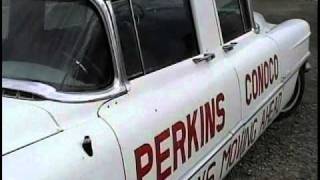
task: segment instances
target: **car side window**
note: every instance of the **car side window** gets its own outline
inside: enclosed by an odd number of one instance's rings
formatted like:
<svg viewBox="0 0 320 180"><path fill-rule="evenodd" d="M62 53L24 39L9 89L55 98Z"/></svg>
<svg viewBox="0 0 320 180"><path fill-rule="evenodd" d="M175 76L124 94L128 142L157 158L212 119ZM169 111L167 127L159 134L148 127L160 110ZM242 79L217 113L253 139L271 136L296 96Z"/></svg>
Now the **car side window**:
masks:
<svg viewBox="0 0 320 180"><path fill-rule="evenodd" d="M143 74L142 62L141 62L138 44L136 36L136 33L130 7L129 0L113 0L112 3L113 8L115 16L116 16L116 21L120 39L123 56L126 72L128 79L130 79L134 78Z"/></svg>
<svg viewBox="0 0 320 180"><path fill-rule="evenodd" d="M244 26L244 30L245 32L249 32L252 28L251 22L250 19L250 11L249 7L248 2L247 0L240 0L240 4L241 10Z"/></svg>
<svg viewBox="0 0 320 180"><path fill-rule="evenodd" d="M188 58L190 58L199 54L198 46L189 0L132 0L132 8L134 12L137 29L138 31L145 73L149 73L170 65L174 64Z"/></svg>
<svg viewBox="0 0 320 180"><path fill-rule="evenodd" d="M8 0L2 0L2 35L3 39L7 39L8 35L9 27L9 19L10 11L9 13L10 9L9 7L10 1Z"/></svg>
<svg viewBox="0 0 320 180"><path fill-rule="evenodd" d="M115 77L112 53L104 24L99 12L92 3L87 0L79 0L75 1L65 0L40 0L17 1L12 0L2 2L6 20L4 24L6 32L2 38L2 56L3 72L1 76L12 79L20 79L47 84L53 87L60 92L73 92L100 91L112 86Z"/></svg>
<svg viewBox="0 0 320 180"><path fill-rule="evenodd" d="M249 11L247 4L245 0L216 0L216 5L217 7L220 24L223 39L224 43L229 42L229 41L242 35L251 30Z"/></svg>

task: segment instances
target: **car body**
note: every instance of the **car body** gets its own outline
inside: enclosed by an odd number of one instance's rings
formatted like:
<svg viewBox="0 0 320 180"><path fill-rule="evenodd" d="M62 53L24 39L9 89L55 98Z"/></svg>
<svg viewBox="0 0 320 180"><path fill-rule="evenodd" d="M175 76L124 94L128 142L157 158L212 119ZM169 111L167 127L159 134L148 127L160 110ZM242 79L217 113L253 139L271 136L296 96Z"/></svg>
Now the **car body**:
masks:
<svg viewBox="0 0 320 180"><path fill-rule="evenodd" d="M190 179L223 179L276 117L291 110L298 104L303 92L303 74L311 67L308 63L310 27L306 21L298 19L287 20L279 25L268 23L261 14L254 12L251 0L105 0L43 0L15 1L5 0L2 5L3 13L2 42L3 46L2 123L3 130L2 161L3 179Z"/></svg>

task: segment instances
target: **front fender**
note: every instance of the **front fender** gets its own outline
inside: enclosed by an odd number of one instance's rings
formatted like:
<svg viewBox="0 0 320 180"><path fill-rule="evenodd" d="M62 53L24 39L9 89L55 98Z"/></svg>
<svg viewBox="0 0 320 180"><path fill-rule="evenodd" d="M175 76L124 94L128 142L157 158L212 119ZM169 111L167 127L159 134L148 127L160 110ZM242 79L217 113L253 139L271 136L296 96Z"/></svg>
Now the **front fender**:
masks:
<svg viewBox="0 0 320 180"><path fill-rule="evenodd" d="M2 178L8 180L23 180L27 179L40 180L60 180L83 179L93 180L106 179L125 179L121 153L115 136L107 124L100 119L96 118L89 121L77 127L72 128L31 145L6 155L2 157L2 167L3 173ZM89 136L92 141L93 156L91 157L83 150L82 143L85 136Z"/></svg>

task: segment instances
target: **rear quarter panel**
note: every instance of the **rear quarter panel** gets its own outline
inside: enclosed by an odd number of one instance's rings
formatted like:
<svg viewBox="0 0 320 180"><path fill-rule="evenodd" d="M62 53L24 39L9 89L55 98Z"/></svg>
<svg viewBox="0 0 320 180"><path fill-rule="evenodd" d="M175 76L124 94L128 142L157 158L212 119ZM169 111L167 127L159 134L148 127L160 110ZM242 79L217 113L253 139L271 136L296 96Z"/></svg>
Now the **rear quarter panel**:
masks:
<svg viewBox="0 0 320 180"><path fill-rule="evenodd" d="M309 40L311 33L309 24L305 20L297 19L291 19L273 27L266 33L267 37L271 38L277 45L279 49L280 68L280 72L281 80L284 86L283 102L283 106L285 106L293 94L294 88L299 71L299 70L306 61L310 54L309 47Z"/></svg>

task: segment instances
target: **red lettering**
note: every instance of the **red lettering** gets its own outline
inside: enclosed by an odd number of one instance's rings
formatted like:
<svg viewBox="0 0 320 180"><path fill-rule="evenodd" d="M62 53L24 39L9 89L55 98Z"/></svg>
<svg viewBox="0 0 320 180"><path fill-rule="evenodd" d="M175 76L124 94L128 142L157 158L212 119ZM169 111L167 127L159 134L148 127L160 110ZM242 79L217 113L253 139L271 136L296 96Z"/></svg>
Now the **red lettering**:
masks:
<svg viewBox="0 0 320 180"><path fill-rule="evenodd" d="M251 82L250 74L249 76L247 73L246 78L246 87L245 85L246 93L246 101L247 105L250 105L252 95L251 94L250 92L248 97L248 82L252 83Z"/></svg>
<svg viewBox="0 0 320 180"><path fill-rule="evenodd" d="M173 141L174 165L173 167L174 171L178 168L178 150L180 150L181 155L182 165L186 160L184 144L186 135L186 130L183 122L180 121L176 123L172 126L172 139ZM177 138L177 134L179 130L181 133L181 138L179 141Z"/></svg>
<svg viewBox="0 0 320 180"><path fill-rule="evenodd" d="M201 147L205 146L204 145L204 119L203 106L200 106L200 110L201 124Z"/></svg>
<svg viewBox="0 0 320 180"><path fill-rule="evenodd" d="M264 68L265 76L264 81L265 79L265 89L267 89L268 88L270 75L268 70L269 68L269 66L267 62L264 62Z"/></svg>
<svg viewBox="0 0 320 180"><path fill-rule="evenodd" d="M157 180L162 180L166 179L192 156L193 150L197 152L215 136L216 131L219 132L223 130L225 125L225 115L226 111L223 107L223 102L225 101L225 97L223 93L219 93L216 97L211 99L211 101L206 103L186 116L186 121L179 121L175 123L169 128L166 129L156 136L154 138L154 151L150 144L145 144L134 150L136 165L136 169L137 179L140 180L147 178L146 176L150 171L155 170L157 175ZM214 178L213 172L210 167L207 172L211 174L206 174L209 179ZM198 118L198 111L200 111L200 124L197 123ZM155 159L156 169L152 169L153 165L153 159ZM172 142L168 142L171 135L172 137ZM202 134L198 140L198 134ZM188 158L186 158L186 153L188 153ZM168 165L169 161L173 164ZM188 148L188 152L186 152L186 148ZM230 157L228 157L228 161L230 161ZM215 119L219 117L219 120Z"/></svg>
<svg viewBox="0 0 320 180"><path fill-rule="evenodd" d="M270 80L270 84L273 84L274 76L275 76L275 72L271 73L272 68L270 67L273 66L274 66L273 60L271 57L269 61L269 66ZM272 77L271 75L272 73Z"/></svg>
<svg viewBox="0 0 320 180"><path fill-rule="evenodd" d="M253 70L252 75L252 86L253 98L255 99L257 98L258 90L258 78L256 70Z"/></svg>
<svg viewBox="0 0 320 180"><path fill-rule="evenodd" d="M219 132L223 129L225 122L225 112L224 108L220 108L220 102L223 102L224 100L224 95L225 94L222 93L218 94L218 95L216 99L217 115L218 117L222 117L222 121L221 123L217 125L217 132ZM212 104L214 103L213 101ZM213 112L214 114L214 111Z"/></svg>
<svg viewBox="0 0 320 180"><path fill-rule="evenodd" d="M262 63L259 67L258 65L258 81L259 81L258 85L259 83L258 88L259 90L257 91L259 92L258 94L260 97L260 94L262 94L264 90L264 79L263 79L264 77L263 72L264 74L263 69L263 65Z"/></svg>
<svg viewBox="0 0 320 180"><path fill-rule="evenodd" d="M170 133L169 128L168 128L161 133L155 137L155 143L156 157L157 175L157 180L161 180L165 179L169 176L171 175L171 167L166 168L163 172L161 169L161 165L163 161L167 159L170 155L170 153L169 149L164 150L166 151L161 152L161 148L160 148L161 143L167 139L170 135Z"/></svg>
<svg viewBox="0 0 320 180"><path fill-rule="evenodd" d="M210 132L210 139L214 137L215 133L215 118L214 107L212 107L212 112L211 110L209 102L208 101L205 105L205 109L206 129L206 144L209 140L209 130ZM214 104L211 105L214 106ZM212 115L213 113L213 117Z"/></svg>
<svg viewBox="0 0 320 180"><path fill-rule="evenodd" d="M270 59L265 61L258 66L257 67L257 68L252 70L251 74L246 74L245 79L245 86L246 104L249 106L251 102L261 95L264 91L264 89L267 89L270 83L270 87L272 85L274 81L278 79L279 68L278 65L278 59L277 55L274 55L274 59L270 58Z"/></svg>
<svg viewBox="0 0 320 180"><path fill-rule="evenodd" d="M153 161L152 148L149 144L145 144L141 146L134 151L135 154L136 164L137 179L140 180L151 170ZM142 166L141 158L145 155L149 156L148 157L148 161L146 165Z"/></svg>
<svg viewBox="0 0 320 180"><path fill-rule="evenodd" d="M198 142L196 129L195 126L197 115L198 110L195 110L193 114L192 121L190 115L187 116L187 121L188 137L188 158L190 158L192 153L192 142L194 142L195 151L197 152L199 148Z"/></svg>
<svg viewBox="0 0 320 180"><path fill-rule="evenodd" d="M279 73L278 64L278 59L277 55L274 55L274 68L275 78L277 81L278 77L278 71Z"/></svg>

